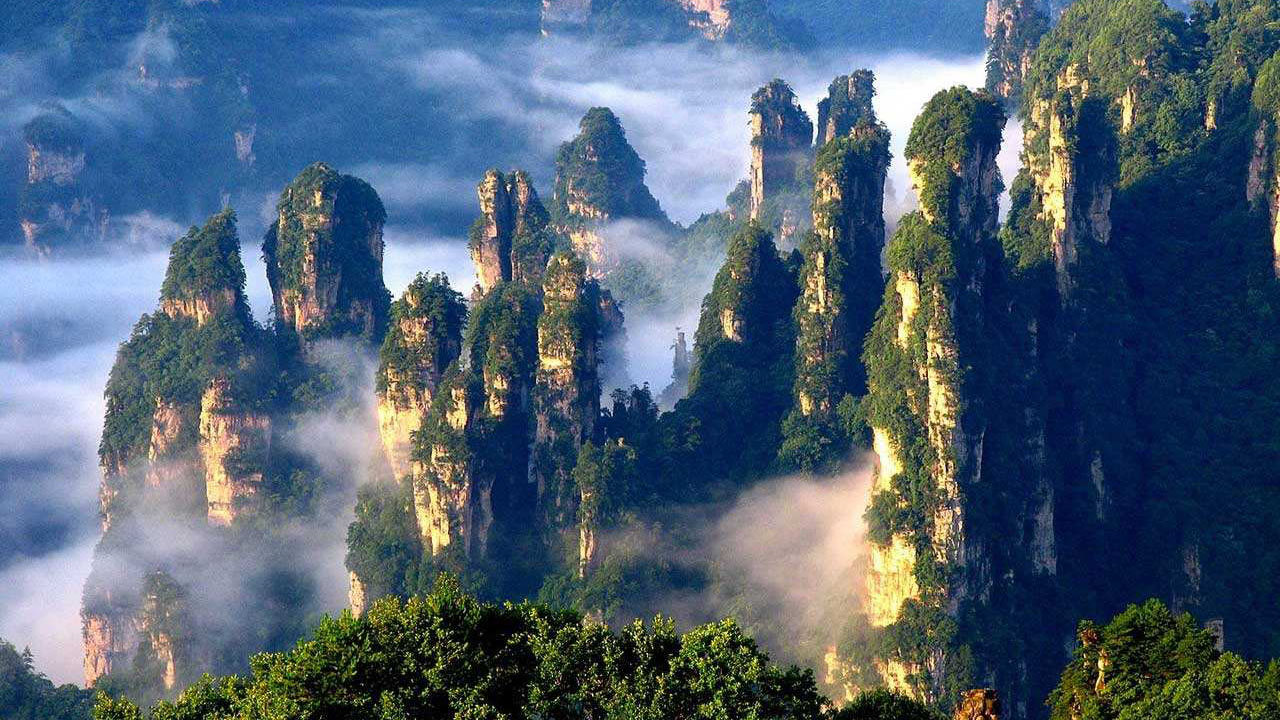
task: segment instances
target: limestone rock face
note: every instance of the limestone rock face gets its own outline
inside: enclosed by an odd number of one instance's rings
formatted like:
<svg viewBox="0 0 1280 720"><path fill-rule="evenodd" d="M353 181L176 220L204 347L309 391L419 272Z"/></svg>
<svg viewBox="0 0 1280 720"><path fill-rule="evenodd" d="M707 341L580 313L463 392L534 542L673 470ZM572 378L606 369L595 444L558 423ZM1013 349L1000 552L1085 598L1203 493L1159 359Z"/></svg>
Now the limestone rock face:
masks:
<svg viewBox="0 0 1280 720"><path fill-rule="evenodd" d="M881 258L885 235L883 208L884 186L889 160L889 133L877 123L869 105L873 91L868 82L858 86L862 94L840 105L846 108L866 101L856 125L822 146L815 164L815 186L813 204L814 232L800 247L805 261L801 271L801 301L797 308L796 403L801 415L829 419L842 396L848 392L862 395L866 377L856 358L870 329L883 293ZM834 131L844 126L838 118L829 124ZM870 73L855 75L866 80ZM839 79L832 88L843 85ZM840 116L848 118L847 108Z"/></svg>
<svg viewBox="0 0 1280 720"><path fill-rule="evenodd" d="M84 645L84 665L85 687L94 687L98 679L116 668L127 666L137 645L138 635L135 617L104 612L83 612L82 617L82 637Z"/></svg>
<svg viewBox="0 0 1280 720"><path fill-rule="evenodd" d="M873 447L877 457L872 503L911 503L894 489L893 477L908 470L931 477L937 495L929 502L924 526L904 534L891 528L888 538L871 543L867 587L867 612L873 625L885 626L898 621L904 601L915 598L953 615L962 599L984 596L989 581L983 550L966 535L966 506L970 493L982 480L982 454L987 420L971 408L982 399L969 396L966 380L972 349L965 339L982 333L982 311L987 271L983 258L995 243L998 179L995 161L1005 117L992 97L960 88L937 94L917 120L906 148L909 169L921 200L921 211L904 217L893 241L901 249L891 252L895 297L880 322L890 325L872 334L878 344L867 357L898 355L910 368L904 386L893 391L885 379L870 384L872 399L896 402L894 413L909 413L916 435L898 436L882 416L872 417ZM879 671L886 682L899 684L912 672L926 669L935 680L931 693L939 691L946 648L938 648L923 661L928 667L898 667L886 661ZM924 548L943 571L933 585L923 588L915 567ZM906 457L902 449L926 441L928 452ZM938 248L903 255L903 248Z"/></svg>
<svg viewBox="0 0 1280 720"><path fill-rule="evenodd" d="M1027 148L1035 147L1036 139L1047 134L1047 151L1043 157L1028 149L1028 166L1040 197L1041 219L1049 228L1060 299L1069 303L1075 283L1073 272L1078 262L1082 243L1108 244L1111 232L1110 208L1113 193L1114 157L1110 143L1096 139L1098 134L1110 132L1104 121L1105 106L1082 94L1068 92L1051 101L1036 101L1027 132Z"/></svg>
<svg viewBox="0 0 1280 720"><path fill-rule="evenodd" d="M690 15L690 25L696 29L706 38L710 40L717 40L723 38L731 23L731 14L728 0L679 0L680 4Z"/></svg>
<svg viewBox="0 0 1280 720"><path fill-rule="evenodd" d="M161 290L160 310L174 320L190 319L200 328L223 314L233 315L235 322L248 324L248 311L243 290L245 279L234 212L226 210L211 217L203 227L195 228L172 245L165 278Z"/></svg>
<svg viewBox="0 0 1280 720"><path fill-rule="evenodd" d="M975 689L965 693L953 716L954 720L1000 720L1001 714L1001 704L995 691L991 689Z"/></svg>
<svg viewBox="0 0 1280 720"><path fill-rule="evenodd" d="M612 221L632 220L658 240L671 228L669 220L645 184L645 163L630 144L619 119L609 108L597 107L589 110L581 121L579 135L560 147L557 157L552 213L557 231L568 237L579 256L585 259L592 276L600 277L615 269L623 258L616 247L612 247L602 228Z"/></svg>
<svg viewBox="0 0 1280 720"><path fill-rule="evenodd" d="M536 484L543 514L554 528L567 527L574 518L577 500L570 475L580 446L592 437L599 410L598 344L601 332L599 289L587 276L585 263L570 254L559 254L553 257L544 280L543 311L538 323L538 363L535 392L535 427L531 482Z"/></svg>
<svg viewBox="0 0 1280 720"><path fill-rule="evenodd" d="M306 341L328 337L359 336L370 342L380 342L385 329L390 300L382 279L384 208L375 191L367 183L349 175L342 175L323 163L316 163L303 170L284 190L277 205L277 218L267 233L262 247L277 317Z"/></svg>
<svg viewBox="0 0 1280 720"><path fill-rule="evenodd" d="M468 438L478 411L474 396L461 372L444 383L434 400L425 442L426 459L413 465L413 492L415 516L422 543L436 557L457 543L464 556L483 556L492 519L491 485L485 483L476 469L468 450Z"/></svg>
<svg viewBox="0 0 1280 720"><path fill-rule="evenodd" d="M988 43L988 58L987 89L994 95L1011 104L1019 102L1035 51L1041 39L1049 29L1049 20L1036 0L988 0L986 7L985 32Z"/></svg>
<svg viewBox="0 0 1280 720"><path fill-rule="evenodd" d="M874 74L869 70L862 69L846 76L839 76L830 84L827 97L819 102L816 146L819 150L829 141L848 134L857 126L864 123L875 125L876 119L872 102L874 95Z"/></svg>
<svg viewBox="0 0 1280 720"><path fill-rule="evenodd" d="M349 591L348 596L349 602L349 606L353 615L359 617L363 615L367 608L368 599L365 584L354 571L349 571Z"/></svg>
<svg viewBox="0 0 1280 720"><path fill-rule="evenodd" d="M766 199L781 190L794 186L811 157L811 146L815 132L810 118L800 106L794 92L784 81L775 79L753 94L749 117L751 136L751 218L760 220Z"/></svg>
<svg viewBox="0 0 1280 720"><path fill-rule="evenodd" d="M138 622L139 633L145 640L152 659L160 671L160 681L165 690L172 690L177 686L181 672L188 672L182 665L185 660L183 656L187 651L185 634L190 630L186 612L184 590L165 572L153 572L144 579L144 592Z"/></svg>
<svg viewBox="0 0 1280 720"><path fill-rule="evenodd" d="M46 255L61 246L103 241L109 214L84 186L83 177L88 162L81 125L67 111L55 111L40 115L23 127L27 157L26 181L20 198L19 221L27 248Z"/></svg>
<svg viewBox="0 0 1280 720"><path fill-rule="evenodd" d="M216 525L230 525L251 506L262 485L265 460L270 450L271 422L268 416L248 410L232 396L230 383L224 378L215 378L204 392L201 402L199 448L204 467L208 521Z"/></svg>
<svg viewBox="0 0 1280 720"><path fill-rule="evenodd" d="M447 369L461 355L462 333L466 310L461 296L450 288L444 275L429 277L420 274L392 307L390 326L380 354L380 363L376 379L379 429L384 449L394 479L410 475L414 444L412 435L419 430L432 402L435 390Z"/></svg>
<svg viewBox="0 0 1280 720"><path fill-rule="evenodd" d="M1276 118L1267 116L1265 110L1255 133L1253 147L1248 168L1246 189L1247 199L1252 206L1265 202L1270 218L1273 268L1276 279L1280 279L1280 163L1275 162L1272 137L1276 134Z"/></svg>
<svg viewBox="0 0 1280 720"><path fill-rule="evenodd" d="M548 226L549 217L537 194L527 173L518 170L506 175L491 169L477 188L481 215L472 229L469 244L471 256L477 272L477 283L481 293L487 293L500 282L512 281L539 284L554 241Z"/></svg>
<svg viewBox="0 0 1280 720"><path fill-rule="evenodd" d="M231 523L240 500L256 494L269 451L270 420L255 401L264 394L258 384L269 347L249 314L243 295L244 274L233 212L224 211L174 242L157 312L144 316L120 349L106 390L107 408L101 445L103 532L84 591L83 606L86 681L95 682L103 673L136 666L135 659L160 672L153 682L174 689L194 667L189 659L181 589L171 577L141 574L184 554L184 548L161 547L143 540L159 519L199 538L211 523ZM220 351L205 351L212 344Z"/></svg>

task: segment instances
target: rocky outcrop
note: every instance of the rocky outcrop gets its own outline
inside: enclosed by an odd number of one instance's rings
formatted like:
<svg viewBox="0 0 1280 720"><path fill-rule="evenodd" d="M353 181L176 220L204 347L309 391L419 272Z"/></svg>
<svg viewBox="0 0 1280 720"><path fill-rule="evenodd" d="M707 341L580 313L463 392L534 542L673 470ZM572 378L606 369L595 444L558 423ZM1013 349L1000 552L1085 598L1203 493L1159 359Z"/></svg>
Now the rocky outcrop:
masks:
<svg viewBox="0 0 1280 720"><path fill-rule="evenodd" d="M199 328L225 313L242 325L247 325L249 314L243 291L245 276L241 259L239 239L235 226L236 217L233 211L225 210L210 218L203 227L196 228L175 242L171 249L166 275L161 288L160 309L173 320L192 320Z"/></svg>
<svg viewBox="0 0 1280 720"><path fill-rule="evenodd" d="M537 194L527 173L518 170L506 175L491 169L477 188L481 214L470 232L469 249L476 269L478 286L481 293L487 293L500 282L513 281L539 285L548 259L554 247L555 239L549 227L549 217Z"/></svg>
<svg viewBox="0 0 1280 720"><path fill-rule="evenodd" d="M277 318L305 341L329 337L358 336L372 343L380 343L385 330L390 299L382 279L384 207L373 188L358 178L340 174L324 163L316 163L303 170L284 190L277 205L277 218L268 231L262 247Z"/></svg>
<svg viewBox="0 0 1280 720"><path fill-rule="evenodd" d="M243 514L250 510L262 487L266 458L270 452L271 422L269 416L249 410L243 401L233 396L231 383L225 378L217 377L206 388L201 400L199 449L204 468L208 522L217 525L231 525Z"/></svg>
<svg viewBox="0 0 1280 720"><path fill-rule="evenodd" d="M856 127L864 123L873 125L877 122L873 105L875 76L871 71L863 69L849 75L836 77L828 88L828 96L819 102L816 147L820 150L829 141L848 134Z"/></svg>
<svg viewBox="0 0 1280 720"><path fill-rule="evenodd" d="M855 87L861 93L832 106L842 108L829 123L832 132L841 131L820 148L814 169L815 183L813 202L814 232L800 247L805 262L801 270L801 298L795 311L797 329L796 362L796 408L802 416L831 420L836 405L846 393L864 394L866 376L856 358L872 324L883 293L881 258L885 236L883 205L884 187L889 161L889 132L877 122L869 104L873 93L869 71L855 74L859 82L838 79L833 88ZM855 113L849 108L860 108L856 125L844 130L845 120Z"/></svg>
<svg viewBox="0 0 1280 720"><path fill-rule="evenodd" d="M47 254L62 246L102 241L105 236L108 213L99 201L90 194L84 184L87 157L82 125L65 110L44 113L31 121L23 129L27 158L27 172L19 203L19 222L27 248L41 254Z"/></svg>
<svg viewBox="0 0 1280 720"><path fill-rule="evenodd" d="M1036 0L988 0L986 7L985 32L988 43L987 72L986 86L989 92L1015 107L1021 100L1023 86L1030 71L1033 57L1041 39L1049 29L1049 20Z"/></svg>
<svg viewBox="0 0 1280 720"><path fill-rule="evenodd" d="M461 355L462 333L466 310L461 295L451 289L444 275L430 277L420 274L392 306L389 328L380 353L380 363L376 378L377 408L380 436L393 479L404 478L412 472L413 434L419 430L432 402L435 390L447 369Z"/></svg>
<svg viewBox="0 0 1280 720"><path fill-rule="evenodd" d="M680 4L689 14L689 24L709 40L718 40L724 37L729 28L732 19L729 0L678 0Z"/></svg>
<svg viewBox="0 0 1280 720"><path fill-rule="evenodd" d="M1078 263L1083 242L1106 246L1111 236L1110 210L1113 191L1115 159L1111 143L1107 139L1111 132L1105 118L1105 104L1069 87L1051 100L1040 100L1035 103L1025 131L1027 165L1040 197L1040 219L1049 230L1059 296L1063 302L1069 302L1076 283L1073 273Z"/></svg>
<svg viewBox="0 0 1280 720"><path fill-rule="evenodd" d="M924 514L924 522L912 527L894 526L883 513L870 548L866 609L873 626L895 623L908 599L953 614L962 600L984 595L988 581L983 553L966 535L968 491L981 481L986 418L976 409L982 399L970 396L966 377L984 330L982 311L987 271L985 260L995 242L999 177L995 164L1004 123L1003 111L989 95L958 88L935 95L916 122L906 148L909 170L922 204L919 212L904 216L889 250L895 292L868 344L870 418L877 460L872 503L876 508L907 505ZM924 695L938 692L948 649L940 646L897 667L887 661L880 672L887 683L925 669L935 681L931 687L901 687ZM934 495L922 506L919 499L900 495L894 478L900 474L930 479ZM917 573L924 552L936 571ZM923 442L928 451L904 451ZM908 367L899 375L891 367Z"/></svg>
<svg viewBox="0 0 1280 720"><path fill-rule="evenodd" d="M82 614L82 637L84 648L84 674L86 687L94 687L98 679L109 673L114 669L124 667L131 661L138 644L138 633L136 619L130 615L111 612L84 610Z"/></svg>
<svg viewBox="0 0 1280 720"><path fill-rule="evenodd" d="M535 427L530 482L536 485L542 514L551 529L569 528L575 518L578 499L571 475L581 445L592 437L599 412L600 388L598 370L601 324L598 286L587 277L585 263L570 254L559 254L551 259L544 281L543 310L538 322L538 365L535 390Z"/></svg>
<svg viewBox="0 0 1280 720"><path fill-rule="evenodd" d="M1001 705L995 689L975 689L965 693L956 709L952 720L1000 720L1001 714Z"/></svg>
<svg viewBox="0 0 1280 720"><path fill-rule="evenodd" d="M188 640L187 635L190 631L189 622L186 611L185 591L166 572L152 572L144 578L142 604L138 619L138 630L143 642L140 651L146 653L159 673L159 683L167 692L175 689L182 674L190 674L190 669L185 667Z"/></svg>
<svg viewBox="0 0 1280 720"><path fill-rule="evenodd" d="M557 157L552 213L557 231L569 238L574 249L587 263L589 272L595 277L602 277L618 267L624 258L621 249L612 245L604 230L609 223L622 220L633 221L639 231L652 236L653 241L662 241L671 228L671 223L645 184L646 165L629 142L617 116L609 108L597 107L589 110L581 121L579 135L560 147Z"/></svg>
<svg viewBox="0 0 1280 720"><path fill-rule="evenodd" d="M349 589L348 593L349 607L353 615L359 617L363 615L367 609L368 601L367 590L365 584L354 571L349 571Z"/></svg>
<svg viewBox="0 0 1280 720"><path fill-rule="evenodd" d="M419 460L413 467L413 489L414 511L422 546L438 557L452 547L460 548L464 557L483 556L492 519L491 483L485 481L475 465L470 442L479 410L465 374L456 366L455 374L443 383L433 402L433 412L428 417L420 443Z"/></svg>
<svg viewBox="0 0 1280 720"><path fill-rule="evenodd" d="M671 382L661 393L658 398L659 404L662 408L671 408L687 394L693 358L688 345L685 332L677 327L676 337L670 348L673 352Z"/></svg>
<svg viewBox="0 0 1280 720"><path fill-rule="evenodd" d="M766 201L781 191L795 187L802 177L803 171L811 160L811 145L814 135L813 125L789 85L780 79L775 79L754 93L749 113L751 136L751 219L761 220L764 214Z"/></svg>

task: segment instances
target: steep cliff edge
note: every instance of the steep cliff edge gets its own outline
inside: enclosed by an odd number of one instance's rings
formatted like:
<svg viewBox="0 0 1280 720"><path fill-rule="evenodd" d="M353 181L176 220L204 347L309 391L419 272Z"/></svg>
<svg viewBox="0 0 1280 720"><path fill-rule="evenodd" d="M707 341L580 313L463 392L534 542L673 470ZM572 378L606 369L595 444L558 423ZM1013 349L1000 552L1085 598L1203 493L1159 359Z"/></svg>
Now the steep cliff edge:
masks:
<svg viewBox="0 0 1280 720"><path fill-rule="evenodd" d="M1021 103L1023 86L1030 71L1035 51L1041 39L1049 29L1049 19L1036 0L987 0L984 28L988 44L986 89L1014 108Z"/></svg>
<svg viewBox="0 0 1280 720"><path fill-rule="evenodd" d="M552 258L543 283L543 310L538 321L538 366L534 391L534 432L529 481L537 486L541 517L550 533L571 527L575 524L579 497L571 474L582 444L592 439L600 411L599 346L603 331L598 286L587 277L585 262L569 254L559 254Z"/></svg>
<svg viewBox="0 0 1280 720"><path fill-rule="evenodd" d="M461 295L450 288L447 277L441 274L430 277L420 273L391 308L389 329L380 352L380 364L375 378L380 436L393 479L402 479L412 472L413 434L418 431L432 403L435 392L449 366L460 356L466 311Z"/></svg>
<svg viewBox="0 0 1280 720"><path fill-rule="evenodd" d="M958 88L935 95L914 125L905 150L914 185L921 198L921 210L904 217L889 247L890 280L883 311L867 343L868 413L878 460L868 521L871 544L865 609L872 625L919 633L942 627L964 599L985 595L988 583L986 560L965 531L969 491L982 481L982 455L986 423L972 365L984 335L983 297L988 280L988 257L995 241L999 176L995 163L1005 119L999 105L988 95ZM949 681L948 659L955 650L945 633L932 635L927 652L898 651L876 662L885 683L925 697L940 697Z"/></svg>
<svg viewBox="0 0 1280 720"><path fill-rule="evenodd" d="M645 164L630 143L617 116L608 108L596 107L589 110L580 122L580 132L576 137L562 145L557 153L552 215L556 230L568 237L574 249L587 263L591 276L600 278L617 269L633 249L611 242L605 231L607 225L619 221L633 221L639 224L641 233L661 246L672 225L645 184Z"/></svg>
<svg viewBox="0 0 1280 720"><path fill-rule="evenodd" d="M858 358L862 342L870 330L882 293L881 255L885 236L883 205L885 179L890 158L888 129L877 122L871 104L873 77L864 71L832 83L832 95L820 109L827 132L836 133L820 144L814 172L815 184L813 203L814 230L801 241L800 299L795 308L796 348L795 406L784 430L787 439L779 455L785 464L811 469L839 460L851 442L838 427L837 405L865 394L865 373Z"/></svg>
<svg viewBox="0 0 1280 720"><path fill-rule="evenodd" d="M267 232L262 247L277 318L305 341L329 337L358 336L370 343L380 343L386 327L390 298L382 279L383 242L382 231L386 213L374 189L358 178L341 174L322 162L307 167L284 189L277 205L277 218Z"/></svg>
<svg viewBox="0 0 1280 720"><path fill-rule="evenodd" d="M811 224L804 191L796 192L807 185L805 174L812 160L813 125L808 115L800 106L794 92L786 82L777 78L753 93L749 112L749 123L751 135L750 186L750 218L777 232L779 245L788 245Z"/></svg>
<svg viewBox="0 0 1280 720"><path fill-rule="evenodd" d="M173 687L178 661L172 632L155 632L148 618L148 577L140 574L156 561L136 537L161 519L198 534L207 523L229 524L260 487L269 447L270 422L261 406L260 384L270 355L268 344L249 314L243 291L245 278L234 214L228 210L211 217L203 227L194 227L173 245L157 312L142 317L129 340L121 346L106 389L107 408L101 444L103 539L94 558L94 571L85 585L83 613L87 684L106 674L127 667L142 650L157 655L165 690Z"/></svg>
<svg viewBox="0 0 1280 720"><path fill-rule="evenodd" d="M491 169L477 188L481 214L472 227L469 236L469 250L476 269L478 290L485 294L503 281L538 284L551 254L561 241L549 226L549 215L539 198L527 173L517 170L506 175Z"/></svg>

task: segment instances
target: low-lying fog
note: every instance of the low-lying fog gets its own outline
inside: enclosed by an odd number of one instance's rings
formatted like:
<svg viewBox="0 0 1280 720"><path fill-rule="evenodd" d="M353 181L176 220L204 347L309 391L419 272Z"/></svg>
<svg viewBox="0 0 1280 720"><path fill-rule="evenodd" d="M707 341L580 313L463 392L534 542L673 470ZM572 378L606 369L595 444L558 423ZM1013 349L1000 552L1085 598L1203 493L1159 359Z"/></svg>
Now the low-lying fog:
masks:
<svg viewBox="0 0 1280 720"><path fill-rule="evenodd" d="M775 76L789 80L812 116L832 77L868 66L877 74L877 110L893 132L892 210L908 206L906 172L900 154L913 119L933 92L958 84L981 85L984 68L982 57L942 60L904 54L864 57L853 51L802 57L676 46L654 46L622 50L560 40L514 45L498 53L461 47L415 46L404 37L385 54L356 39L382 73L401 75L407 104L420 92L455 94L450 123L497 119L523 138L523 151L510 157L488 157L482 147L440 147L439 152L397 158L393 147L381 157L331 158L340 170L362 175L376 187L389 207L385 269L386 286L397 296L418 271L443 272L467 295L474 281L465 246L465 222L425 223L423 208L447 207L465 215L475 206L475 175L459 176L455 160L460 153L476 153L486 165L530 167L544 196L550 194L551 162L557 145L573 135L582 112L594 105L608 105L619 115L633 144L648 164L648 185L673 219L686 224L722 206L725 195L748 173L747 108L752 91ZM96 451L103 411L102 393L115 350L140 314L154 310L166 259L165 245L201 217L165 217L147 213L118 222L118 233L131 233L130 252L43 261L13 256L0 259L0 637L33 650L39 667L57 682L82 682L79 595L98 533ZM670 346L677 324L692 333L699 309L695 305L657 318L635 310L627 315L631 378L662 389L670 376ZM270 302L259 251L260 237L273 212L273 187L236 192L251 306L259 320L267 321ZM1011 121L1001 162L1007 181L1016 167L1020 132ZM333 565L341 568L341 538L335 538ZM296 168L321 158L297 157ZM760 491L754 501L783 496ZM348 132L362 131L353 120Z"/></svg>

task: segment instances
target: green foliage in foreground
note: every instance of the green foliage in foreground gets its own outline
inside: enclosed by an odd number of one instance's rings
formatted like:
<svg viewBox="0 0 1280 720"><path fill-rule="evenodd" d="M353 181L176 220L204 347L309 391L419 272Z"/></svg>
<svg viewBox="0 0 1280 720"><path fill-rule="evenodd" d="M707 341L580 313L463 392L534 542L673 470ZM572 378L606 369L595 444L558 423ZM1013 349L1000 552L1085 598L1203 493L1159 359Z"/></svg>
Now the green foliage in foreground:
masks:
<svg viewBox="0 0 1280 720"><path fill-rule="evenodd" d="M1274 662L1266 669L1230 653L1219 652L1210 633L1199 628L1189 614L1175 615L1156 599L1139 606L1132 605L1103 628L1087 621L1080 624L1079 643L1073 662L1064 670L1060 684L1049 699L1053 720L1174 720L1180 718L1258 720L1280 717L1280 662Z"/></svg>
<svg viewBox="0 0 1280 720"><path fill-rule="evenodd" d="M864 714L831 714L809 671L775 666L731 619L707 625L679 635L671 621L657 617L649 626L637 621L616 633L573 612L529 604L486 605L463 593L454 580L444 575L430 595L405 602L390 597L375 604L364 618L348 614L323 620L310 637L288 652L260 654L252 660L252 677L203 678L173 702L159 702L150 713L157 720L189 718L625 718L629 720L668 718L777 718L869 717ZM143 717L136 704L100 694L94 716L99 720L125 720ZM902 711L874 717L907 720L930 717L915 703L878 697L874 704Z"/></svg>
<svg viewBox="0 0 1280 720"><path fill-rule="evenodd" d="M92 693L70 684L57 686L34 669L32 655L29 650L19 651L10 643L0 639L0 720L76 720L90 717L92 702Z"/></svg>

